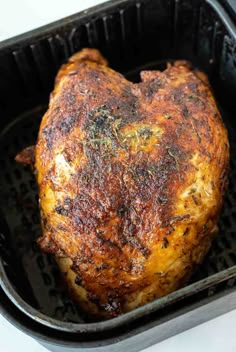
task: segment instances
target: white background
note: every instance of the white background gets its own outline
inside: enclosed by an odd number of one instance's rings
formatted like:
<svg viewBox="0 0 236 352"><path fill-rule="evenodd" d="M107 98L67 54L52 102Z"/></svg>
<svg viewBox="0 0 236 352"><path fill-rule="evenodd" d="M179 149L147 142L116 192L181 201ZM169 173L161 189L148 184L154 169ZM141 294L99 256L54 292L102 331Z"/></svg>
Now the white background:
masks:
<svg viewBox="0 0 236 352"><path fill-rule="evenodd" d="M46 24L103 2L103 0L70 0L66 1L60 0L0 0L0 41L24 32ZM236 352L236 310L231 312L162 342L145 350L145 352L219 352L223 351L228 352ZM42 347L32 339L10 325L4 318L0 316L0 352L46 352L46 349Z"/></svg>

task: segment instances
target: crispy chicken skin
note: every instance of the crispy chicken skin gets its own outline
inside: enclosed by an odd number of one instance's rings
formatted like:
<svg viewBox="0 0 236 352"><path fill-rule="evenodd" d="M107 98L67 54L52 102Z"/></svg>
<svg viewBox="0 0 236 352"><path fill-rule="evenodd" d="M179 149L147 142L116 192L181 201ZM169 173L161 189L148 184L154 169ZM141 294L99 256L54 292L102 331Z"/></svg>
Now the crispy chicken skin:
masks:
<svg viewBox="0 0 236 352"><path fill-rule="evenodd" d="M68 63L62 66L57 76L55 87L50 99L49 107L42 121L35 150L35 167L37 175L43 234L38 242L43 250L54 255L66 279L74 297L87 312L99 318L107 318L121 314L167 294L183 286L206 254L217 230L217 223L227 182L229 159L228 137L206 76L202 72L192 69L189 63L180 60L168 65L165 71L141 71L141 82L137 84L127 81L124 77L107 66L107 62L96 49L85 49L71 57Z"/></svg>

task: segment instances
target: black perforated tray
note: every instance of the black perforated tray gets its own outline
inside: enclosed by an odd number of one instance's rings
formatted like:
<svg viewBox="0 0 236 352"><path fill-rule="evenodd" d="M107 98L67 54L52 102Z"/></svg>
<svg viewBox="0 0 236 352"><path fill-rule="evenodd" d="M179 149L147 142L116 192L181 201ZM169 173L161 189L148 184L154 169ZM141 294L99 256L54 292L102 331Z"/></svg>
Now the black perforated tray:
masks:
<svg viewBox="0 0 236 352"><path fill-rule="evenodd" d="M39 339L51 349L56 351L76 348L84 351L88 348L99 350L120 351L127 347L129 351L137 351L149 345L236 307L236 129L235 125L236 103L235 97L236 85L236 29L230 18L215 0L176 1L170 0L150 1L118 0L101 5L88 11L0 44L0 124L2 130L0 136L0 208L0 251L1 307L2 313L16 325ZM57 69L72 53L85 46L98 47L108 59L110 66L122 72L131 80L138 81L140 69L163 69L167 60L182 58L191 60L195 66L205 71L210 79L225 123L229 131L231 154L230 182L220 220L220 230L207 257L186 287L145 306L106 322L90 322L70 299L61 281L60 274L52 258L41 252L35 241L41 232L38 212L36 183L32 174L14 161L15 155L23 148L35 142L40 121L47 106L47 101Z"/></svg>

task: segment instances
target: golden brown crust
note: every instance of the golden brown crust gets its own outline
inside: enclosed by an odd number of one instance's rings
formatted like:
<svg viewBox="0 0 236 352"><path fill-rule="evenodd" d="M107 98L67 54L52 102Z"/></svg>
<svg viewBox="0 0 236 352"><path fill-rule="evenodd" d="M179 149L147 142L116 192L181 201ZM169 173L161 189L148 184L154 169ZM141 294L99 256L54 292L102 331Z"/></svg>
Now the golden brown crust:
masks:
<svg viewBox="0 0 236 352"><path fill-rule="evenodd" d="M194 71L187 62L178 62L169 65L165 71L146 71L141 73L142 82L138 84L131 83L118 73L107 67L105 59L90 49L86 49L86 55L77 54L59 72L49 108L42 121L36 147L36 161L44 236L40 241L41 245L57 256L64 256L72 261L72 273L76 273L78 286L84 288L86 297L77 300L91 302L97 315L116 315L129 310L170 292L184 284L197 264L201 262L209 247L214 235L227 178L229 151L227 135L206 78L198 71ZM90 304L88 310L94 314Z"/></svg>

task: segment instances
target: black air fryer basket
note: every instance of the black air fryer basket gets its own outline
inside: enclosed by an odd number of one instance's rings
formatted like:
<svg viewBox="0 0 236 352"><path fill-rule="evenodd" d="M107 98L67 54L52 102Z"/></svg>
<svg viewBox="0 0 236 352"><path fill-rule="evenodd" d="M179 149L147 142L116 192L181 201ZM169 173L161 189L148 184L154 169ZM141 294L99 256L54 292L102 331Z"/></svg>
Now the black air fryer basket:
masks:
<svg viewBox="0 0 236 352"><path fill-rule="evenodd" d="M0 303L2 314L15 325L38 340L53 351L124 351L137 351L200 323L236 308L236 119L236 26L236 18L229 4L215 0L114 0L39 29L0 43L0 180L1 193L0 228ZM14 156L25 147L34 144L41 119L47 107L49 94L52 89L55 75L60 66L69 56L84 47L97 47L108 60L111 67L122 73L130 80L138 81L140 69L164 69L168 60L185 59L192 61L195 66L206 72L210 80L229 135L231 146L231 165L229 186L219 224L220 230L205 260L187 286L162 298L117 318L102 322L90 322L70 299L61 281L60 273L51 257L41 252L35 241L40 234L40 226L36 183L31 172L15 162Z"/></svg>

